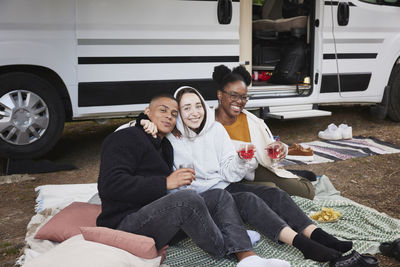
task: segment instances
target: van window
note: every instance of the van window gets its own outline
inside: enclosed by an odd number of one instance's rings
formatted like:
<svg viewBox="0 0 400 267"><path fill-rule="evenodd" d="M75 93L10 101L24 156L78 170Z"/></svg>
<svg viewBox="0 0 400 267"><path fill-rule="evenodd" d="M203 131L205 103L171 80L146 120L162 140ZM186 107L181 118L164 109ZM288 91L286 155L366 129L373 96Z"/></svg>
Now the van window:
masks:
<svg viewBox="0 0 400 267"><path fill-rule="evenodd" d="M360 1L372 4L382 5L399 6L400 6L400 0L360 0Z"/></svg>

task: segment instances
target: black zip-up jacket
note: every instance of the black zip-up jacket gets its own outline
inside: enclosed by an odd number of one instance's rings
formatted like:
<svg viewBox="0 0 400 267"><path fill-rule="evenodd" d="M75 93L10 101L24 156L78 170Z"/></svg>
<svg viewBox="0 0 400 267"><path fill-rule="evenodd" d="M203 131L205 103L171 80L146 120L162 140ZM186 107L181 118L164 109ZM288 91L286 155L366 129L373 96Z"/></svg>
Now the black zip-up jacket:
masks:
<svg viewBox="0 0 400 267"><path fill-rule="evenodd" d="M98 181L98 189L102 204L102 211L97 220L97 225L112 228L116 228L125 216L162 197L167 194L166 181L166 177L172 173L173 157L173 148L167 138L160 139L159 137L156 139L145 133L141 127L130 127L113 133L106 138L103 144L102 151L100 170Z"/></svg>

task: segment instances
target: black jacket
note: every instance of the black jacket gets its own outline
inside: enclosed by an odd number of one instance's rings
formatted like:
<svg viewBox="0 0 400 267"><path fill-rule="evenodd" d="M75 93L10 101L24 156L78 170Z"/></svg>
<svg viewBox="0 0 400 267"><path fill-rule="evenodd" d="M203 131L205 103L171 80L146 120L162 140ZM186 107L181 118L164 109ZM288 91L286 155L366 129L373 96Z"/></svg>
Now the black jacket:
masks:
<svg viewBox="0 0 400 267"><path fill-rule="evenodd" d="M173 150L171 145L167 138L160 139L160 138L155 139L151 136L145 133L141 127L130 127L113 133L106 138L103 144L99 177L98 180L98 189L102 204L102 211L97 220L97 225L112 228L116 228L125 216L162 197L167 194L166 181L166 177L170 175L172 171L173 159ZM162 156L160 153L160 148L162 151Z"/></svg>

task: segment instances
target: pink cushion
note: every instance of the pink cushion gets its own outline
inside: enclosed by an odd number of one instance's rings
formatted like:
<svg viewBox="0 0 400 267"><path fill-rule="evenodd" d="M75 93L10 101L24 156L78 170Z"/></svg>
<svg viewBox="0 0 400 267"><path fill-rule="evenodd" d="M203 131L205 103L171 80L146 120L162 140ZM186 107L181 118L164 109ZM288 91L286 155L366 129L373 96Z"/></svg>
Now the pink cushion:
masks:
<svg viewBox="0 0 400 267"><path fill-rule="evenodd" d="M80 227L84 240L96 242L111 246L116 247L131 253L142 258L148 259L152 259L158 257L158 253L155 246L155 242L152 238L145 236L112 229L104 227Z"/></svg>
<svg viewBox="0 0 400 267"><path fill-rule="evenodd" d="M34 238L38 239L49 240L58 242L62 242L69 238L73 236L81 233L79 227L83 226L92 227L96 226L96 220L101 211L101 205L92 204L81 202L74 202L62 210L58 213L43 226L39 230L36 234Z"/></svg>

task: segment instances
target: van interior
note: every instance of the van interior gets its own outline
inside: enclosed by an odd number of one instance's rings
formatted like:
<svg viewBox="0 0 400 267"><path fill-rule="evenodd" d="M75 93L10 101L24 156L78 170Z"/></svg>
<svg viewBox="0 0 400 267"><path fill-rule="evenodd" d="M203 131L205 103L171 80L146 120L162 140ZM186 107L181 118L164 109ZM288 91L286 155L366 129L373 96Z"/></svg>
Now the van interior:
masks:
<svg viewBox="0 0 400 267"><path fill-rule="evenodd" d="M310 38L313 34L310 29L310 21L314 8L311 6L312 0L270 0L260 1L252 0L252 64L251 68L253 80L251 89L258 91L266 91L277 90L283 92L292 92L296 95L302 94L302 95L311 93L312 53L312 42L310 42Z"/></svg>

